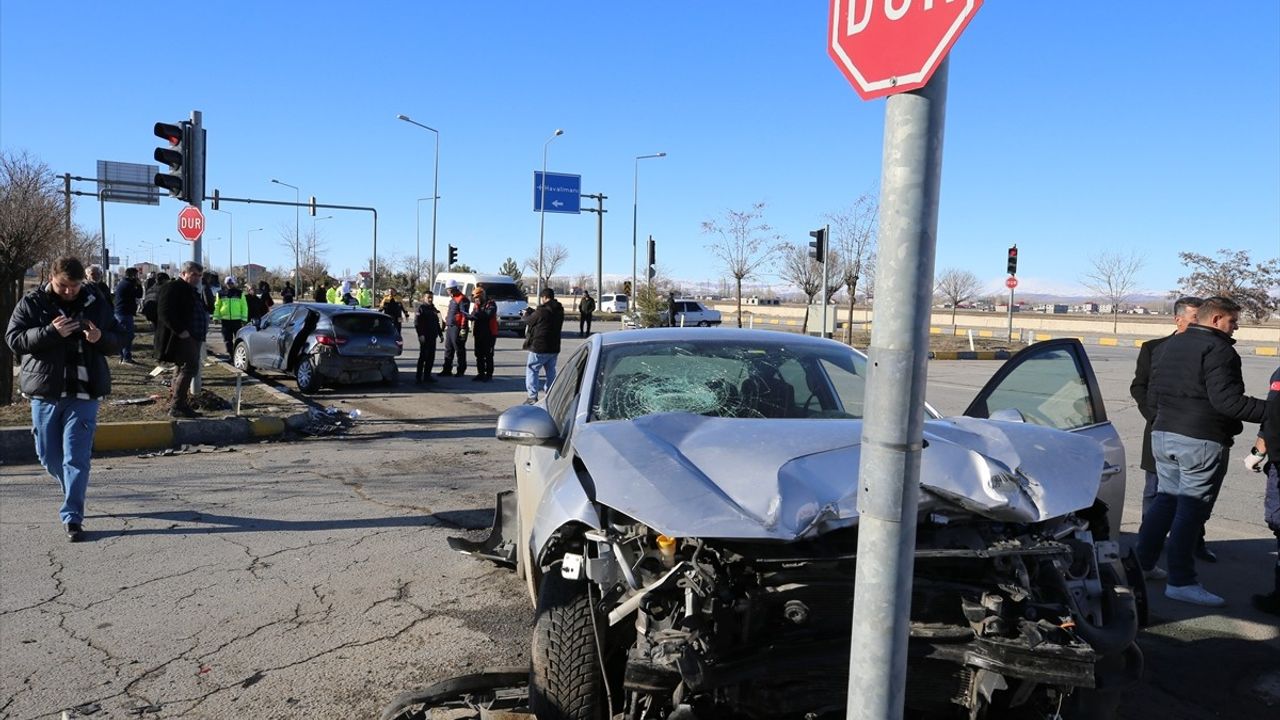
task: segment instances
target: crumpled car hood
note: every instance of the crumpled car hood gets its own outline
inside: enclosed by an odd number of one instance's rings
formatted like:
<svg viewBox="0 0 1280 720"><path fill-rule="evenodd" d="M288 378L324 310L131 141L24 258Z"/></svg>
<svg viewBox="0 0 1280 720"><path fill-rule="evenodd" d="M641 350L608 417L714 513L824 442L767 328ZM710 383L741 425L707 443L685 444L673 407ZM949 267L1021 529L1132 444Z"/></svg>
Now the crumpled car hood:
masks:
<svg viewBox="0 0 1280 720"><path fill-rule="evenodd" d="M631 420L588 423L575 431L574 448L593 478L596 500L669 536L793 540L856 523L861 420L770 420L719 418L681 413L662 413ZM959 417L925 422L926 447L922 454L921 485L934 496L994 520L1013 522L1037 522L1090 506L1096 497L1104 462L1102 448L1092 439L1036 425Z"/></svg>

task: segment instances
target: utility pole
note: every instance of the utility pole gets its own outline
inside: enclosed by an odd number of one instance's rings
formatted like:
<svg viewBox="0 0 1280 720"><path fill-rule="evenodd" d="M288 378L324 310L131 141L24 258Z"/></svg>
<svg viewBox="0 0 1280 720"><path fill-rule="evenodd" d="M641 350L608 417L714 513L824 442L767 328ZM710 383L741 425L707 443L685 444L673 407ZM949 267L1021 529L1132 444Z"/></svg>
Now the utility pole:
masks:
<svg viewBox="0 0 1280 720"><path fill-rule="evenodd" d="M67 255L71 255L72 247L71 220L72 213L71 196L71 175L65 172L63 176L64 182L65 210L65 226Z"/></svg>
<svg viewBox="0 0 1280 720"><path fill-rule="evenodd" d="M597 213L597 259L596 288L597 298L603 292L602 277L603 229L603 216L606 211L603 206L603 202L608 196L602 194L582 194L582 197L593 199L597 201L598 205L597 209L589 208L581 208L585 212Z"/></svg>
<svg viewBox="0 0 1280 720"><path fill-rule="evenodd" d="M829 308L828 287L828 264L825 259L830 243L830 237L829 223L824 228L823 240L824 244L824 258L822 263L822 291L821 295L822 301L821 325L820 337L825 338L830 337L827 332L827 321Z"/></svg>

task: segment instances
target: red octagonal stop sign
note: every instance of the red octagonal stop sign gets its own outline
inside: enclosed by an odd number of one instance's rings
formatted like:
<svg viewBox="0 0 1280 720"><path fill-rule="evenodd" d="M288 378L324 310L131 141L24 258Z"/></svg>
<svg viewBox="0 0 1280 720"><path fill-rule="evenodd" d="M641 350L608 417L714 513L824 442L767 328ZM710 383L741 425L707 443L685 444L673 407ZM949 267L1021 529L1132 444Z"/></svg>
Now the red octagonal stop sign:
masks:
<svg viewBox="0 0 1280 720"><path fill-rule="evenodd" d="M924 86L984 0L831 0L828 49L830 55L863 99L867 100Z"/></svg>
<svg viewBox="0 0 1280 720"><path fill-rule="evenodd" d="M199 208L192 206L187 206L182 209L178 216L178 232L185 239L193 242L201 237L204 228L205 220L203 214Z"/></svg>

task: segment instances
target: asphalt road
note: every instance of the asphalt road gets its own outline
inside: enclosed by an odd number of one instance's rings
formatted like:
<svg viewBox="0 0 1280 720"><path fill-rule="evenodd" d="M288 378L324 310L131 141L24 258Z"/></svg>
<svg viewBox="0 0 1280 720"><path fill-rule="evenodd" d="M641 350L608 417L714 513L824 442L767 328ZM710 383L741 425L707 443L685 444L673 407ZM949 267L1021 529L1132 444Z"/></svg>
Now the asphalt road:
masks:
<svg viewBox="0 0 1280 720"><path fill-rule="evenodd" d="M496 356L497 376L493 384L447 377L435 385L328 389L313 398L318 405L362 410L361 420L348 436L243 446L230 451L157 458L115 457L95 460L86 524L91 542L70 546L59 533L56 486L34 466L0 466L0 718L46 718L75 707L70 717L221 718L372 718L396 692L484 666L525 663L531 612L522 587L509 573L449 552L445 537L487 525L494 493L510 485L510 449L492 438L496 414L523 399L523 354L515 338L502 338ZM1203 569L1205 584L1229 598L1228 608L1204 611L1153 598L1153 625L1142 634L1148 664L1144 683L1124 702L1125 718L1274 718L1280 698L1280 632L1273 618L1252 612L1247 598L1269 582L1274 542L1261 520L1261 482L1234 464L1208 533L1222 562ZM1140 501L1136 482L1141 420L1126 392L1137 350L1121 348L1089 348L1111 418L1130 449L1125 533L1136 530ZM1000 363L935 361L930 364L929 400L943 412L958 413ZM1276 360L1245 357L1246 383L1261 394ZM400 367L411 377L416 350L411 337ZM578 341L566 333L566 351Z"/></svg>

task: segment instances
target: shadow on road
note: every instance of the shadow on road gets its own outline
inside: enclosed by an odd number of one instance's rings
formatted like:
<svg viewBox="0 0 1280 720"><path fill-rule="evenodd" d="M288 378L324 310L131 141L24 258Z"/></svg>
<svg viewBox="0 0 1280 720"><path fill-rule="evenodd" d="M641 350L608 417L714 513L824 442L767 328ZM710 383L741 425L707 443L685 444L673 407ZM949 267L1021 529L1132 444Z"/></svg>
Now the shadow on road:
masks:
<svg viewBox="0 0 1280 720"><path fill-rule="evenodd" d="M407 527L436 527L460 530L481 530L489 527L493 516L492 508L442 511L425 515L411 515L386 517L313 520L286 520L271 518L247 517L185 511L163 511L144 513L125 513L91 516L87 520L111 518L122 520L150 520L171 523L166 527L129 529L116 531L86 531L86 540L92 541L125 536L156 535L199 535L250 532L304 532L361 529L379 529Z"/></svg>

